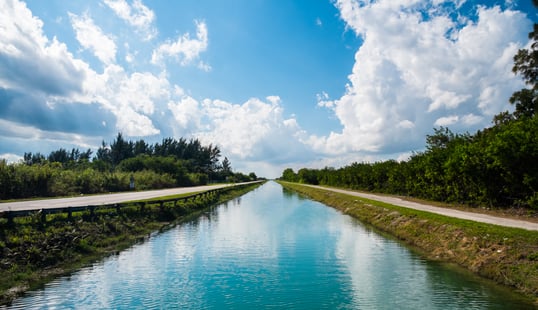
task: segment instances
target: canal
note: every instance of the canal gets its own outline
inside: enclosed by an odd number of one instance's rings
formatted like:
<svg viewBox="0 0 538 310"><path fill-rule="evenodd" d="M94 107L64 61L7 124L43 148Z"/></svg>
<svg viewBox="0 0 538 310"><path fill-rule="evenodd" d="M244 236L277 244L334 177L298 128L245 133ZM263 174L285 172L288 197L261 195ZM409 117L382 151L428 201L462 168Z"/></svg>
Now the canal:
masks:
<svg viewBox="0 0 538 310"><path fill-rule="evenodd" d="M29 292L26 296L15 301L11 309L160 309L164 308L197 309L397 309L525 309L533 307L505 289L491 284L457 268L427 261L418 256L395 240L381 236L356 220L333 209L285 190L277 183L269 182L254 191L227 203L213 208L200 217L152 237L145 242L70 275L51 282L41 290Z"/></svg>

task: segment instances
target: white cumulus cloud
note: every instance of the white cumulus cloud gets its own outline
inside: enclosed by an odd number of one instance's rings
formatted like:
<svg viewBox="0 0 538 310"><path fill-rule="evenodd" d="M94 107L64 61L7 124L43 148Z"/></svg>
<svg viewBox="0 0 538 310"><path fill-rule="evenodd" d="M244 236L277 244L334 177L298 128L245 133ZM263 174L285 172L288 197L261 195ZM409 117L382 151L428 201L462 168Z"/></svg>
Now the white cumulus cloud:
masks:
<svg viewBox="0 0 538 310"><path fill-rule="evenodd" d="M50 40L42 33L43 22L32 14L24 2L13 0L0 1L0 88L10 89L27 92L64 96L80 90L88 64L74 58L65 45L54 38Z"/></svg>
<svg viewBox="0 0 538 310"><path fill-rule="evenodd" d="M105 68L104 73L100 74L94 72L84 83L84 94L76 99L81 102L96 102L100 104L115 115L117 119L116 127L125 134L131 136L147 136L160 133L160 130L155 127L150 116L154 114L156 103L167 101L170 96L170 83L164 75L156 76L151 73L145 72L136 72L129 74L121 67L117 65L110 65Z"/></svg>
<svg viewBox="0 0 538 310"><path fill-rule="evenodd" d="M151 62L155 64L161 63L165 58L170 57L176 59L182 65L190 64L198 58L200 54L207 49L208 43L208 31L205 22L199 21L195 22L197 30L196 33L196 38L191 38L189 33L186 33L178 37L176 41L171 41L169 40L156 48L153 52ZM206 71L210 70L210 65L200 62L199 67Z"/></svg>
<svg viewBox="0 0 538 310"><path fill-rule="evenodd" d="M241 104L236 104L216 99L205 99L200 102L189 96L183 95L182 99L168 103L168 107L173 114L178 135L188 132L208 143L214 143L222 147L223 153L232 158L240 159L242 161L256 161L267 160L271 162L283 162L294 159L299 153L306 157L312 156L305 153L306 147L301 141L302 131L294 118L286 118L283 114L283 109L279 96L270 96L263 100L256 98L252 98Z"/></svg>
<svg viewBox="0 0 538 310"><path fill-rule="evenodd" d="M176 122L176 125L180 127L182 132L193 130L199 130L201 126L201 119L200 106L198 102L193 98L189 96L184 96L176 102L172 101L168 102L168 108L172 113Z"/></svg>
<svg viewBox="0 0 538 310"><path fill-rule="evenodd" d="M94 54L104 65L98 72L87 63L73 56L64 43L48 39L43 32L43 22L32 14L23 2L7 0L0 3L0 29L5 29L0 44L0 88L12 91L14 97L23 92L28 96L13 99L13 106L29 98L39 98L34 104L43 114L41 119L59 124L52 130L38 122L26 122L16 118L0 119L0 140L5 144L18 145L18 149L24 149L29 142L36 146L40 140L39 151L62 146L96 147L103 137L72 133L73 127L63 131L62 122L54 121L60 110L74 119L73 111L87 111L95 114L80 114L75 117L87 118L87 123L96 123L95 128L105 128L100 134L116 129L127 136L144 137L160 134L164 136L200 138L205 144L212 143L218 145L238 171L255 171L260 175L275 177L280 173L275 167L300 158L307 160L313 156L305 144L306 134L300 127L294 117L286 117L280 97L252 98L240 103L234 103L214 98L196 99L180 86L169 82L166 67L159 73L139 71L132 71L116 62L117 45L88 14L70 13L69 17L77 39L81 46ZM182 64L197 65L204 70L211 70L210 66L199 59L199 54L208 47L207 28L204 22L196 22L197 29L195 39L188 34L180 36L176 41L161 45L154 53L154 59L175 58ZM128 57L132 57L129 44L123 43ZM123 5L124 1L106 1L112 5ZM76 119L69 124L77 124ZM3 154L11 153L6 149Z"/></svg>
<svg viewBox="0 0 538 310"><path fill-rule="evenodd" d="M116 52L116 45L113 40L102 32L101 28L94 24L93 20L86 14L79 16L72 13L68 13L71 21L72 26L75 31L77 39L81 46L92 51L96 57L106 64L109 64L115 62Z"/></svg>
<svg viewBox="0 0 538 310"><path fill-rule="evenodd" d="M153 24L155 17L155 15L153 11L143 4L141 0L134 0L131 5L125 0L104 0L103 2L115 12L117 16L125 21L136 29L140 33L144 36L143 40L152 40L158 33Z"/></svg>
<svg viewBox="0 0 538 310"><path fill-rule="evenodd" d="M424 137L436 126L449 126L456 131L472 131L489 125L493 115L508 108L508 97L523 85L520 79L511 72L513 54L527 42L526 34L532 25L523 13L494 7L477 6L475 20L460 18L457 12L462 3L452 4L442 1L380 0L374 1L337 0L335 4L347 26L364 40L355 55L355 62L345 94L340 98L330 101L323 97L318 98L320 106L332 109L343 127L341 132L333 132L326 136L311 136L308 141L314 149L329 154L343 154L347 152L373 152L379 154L403 152L420 148L424 143Z"/></svg>
<svg viewBox="0 0 538 310"><path fill-rule="evenodd" d="M459 121L459 116L455 115L453 115L451 116L442 117L438 119L434 122L435 127L436 126L444 126L446 127L455 123Z"/></svg>
<svg viewBox="0 0 538 310"><path fill-rule="evenodd" d="M0 0L0 88L13 108L34 99L32 117L22 118L6 113L0 119L0 145L21 144L20 150L31 142L42 141L58 147L66 144L91 147L99 144L101 137L74 134L78 116L104 130L96 135L118 130L129 136L142 137L156 135L200 138L203 142L217 144L239 172L255 171L258 175L277 177L284 168L339 166L355 161L373 161L393 158L406 159L411 151L423 148L425 136L436 126L447 126L458 131L472 131L488 125L493 115L508 108L507 98L524 84L511 71L513 55L526 43L531 22L520 12L485 6L476 7L468 19L457 12L465 1L451 2L439 0L340 0L335 2L342 19L363 41L355 54L355 62L344 94L334 100L323 90L317 96L318 107L329 110L341 124L342 129L320 136L310 135L302 129L294 116L287 116L280 97L252 98L239 102L208 98L170 82L167 67L172 62L211 71L211 66L200 57L209 47L207 24L202 21L195 21L196 30L157 44L153 50L144 40L155 38L154 13L139 0L102 0L109 15L113 12L130 26L127 31L137 34L127 42L119 42L125 34L89 18L91 13L69 13L69 18L80 46L95 55L104 64L97 70L71 53L65 44L54 37L44 35L42 22L20 0ZM71 127L64 132L60 115L72 118ZM146 68L135 60L143 58L159 65ZM37 120L60 125L48 128ZM126 68L121 66L120 57L127 62ZM6 148L1 154L14 153ZM145 44L146 48L139 48L138 43Z"/></svg>

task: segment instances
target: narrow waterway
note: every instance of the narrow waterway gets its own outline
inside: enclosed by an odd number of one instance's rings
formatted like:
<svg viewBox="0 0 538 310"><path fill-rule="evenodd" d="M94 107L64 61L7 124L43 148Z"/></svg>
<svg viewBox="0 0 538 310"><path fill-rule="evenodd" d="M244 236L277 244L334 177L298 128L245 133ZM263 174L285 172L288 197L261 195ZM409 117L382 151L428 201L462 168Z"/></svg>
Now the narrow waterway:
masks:
<svg viewBox="0 0 538 310"><path fill-rule="evenodd" d="M333 209L286 191L278 184L271 182L231 202L214 208L199 218L183 224L156 236L117 255L48 284L43 290L30 292L23 298L16 300L11 308L66 309L256 309L267 308L290 309L526 309L532 307L504 289L457 269L423 260L396 241L382 237L357 221Z"/></svg>

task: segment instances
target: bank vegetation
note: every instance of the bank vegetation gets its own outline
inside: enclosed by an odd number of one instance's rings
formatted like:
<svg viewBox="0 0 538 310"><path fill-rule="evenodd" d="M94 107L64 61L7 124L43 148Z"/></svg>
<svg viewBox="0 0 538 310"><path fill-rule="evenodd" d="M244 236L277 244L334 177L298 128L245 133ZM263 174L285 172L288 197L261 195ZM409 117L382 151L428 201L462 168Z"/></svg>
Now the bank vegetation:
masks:
<svg viewBox="0 0 538 310"><path fill-rule="evenodd" d="M164 230L201 214L211 207L239 196L261 185L263 183L251 183L240 186L228 187L199 196L195 199L161 204L159 200L148 200L141 209L139 201L118 209L112 206L108 209L102 208L94 213L86 212L73 212L69 218L67 214L49 215L45 223L39 212L29 216L15 219L11 224L5 219L0 219L0 280L0 305L7 304L28 290L38 288L48 281L55 277L68 274L109 255L113 255L126 248L151 237L154 233Z"/></svg>
<svg viewBox="0 0 538 310"><path fill-rule="evenodd" d="M316 189L296 183L279 182L285 187L293 190L337 209L381 231L397 238L425 257L431 260L454 263L478 275L514 289L533 302L538 306L538 232L504 227L448 217L427 212L400 207L376 201L338 193L328 190Z"/></svg>

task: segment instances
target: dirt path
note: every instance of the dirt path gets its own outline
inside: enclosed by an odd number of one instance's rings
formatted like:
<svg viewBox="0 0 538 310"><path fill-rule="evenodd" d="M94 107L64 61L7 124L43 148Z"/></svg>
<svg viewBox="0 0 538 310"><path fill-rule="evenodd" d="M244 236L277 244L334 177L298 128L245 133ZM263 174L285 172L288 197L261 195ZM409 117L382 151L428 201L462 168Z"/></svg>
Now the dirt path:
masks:
<svg viewBox="0 0 538 310"><path fill-rule="evenodd" d="M340 189L318 186L304 184L304 185L320 189L327 190L359 197L379 201L398 206L408 208L429 212L451 217L469 220L508 227L520 228L528 230L538 231L538 223L500 217L485 214L469 212L439 207L408 201L395 197L391 197Z"/></svg>

